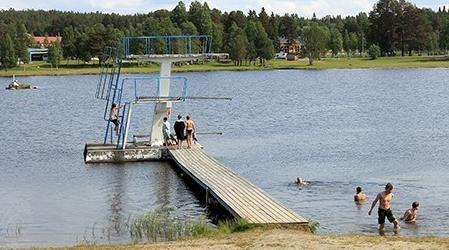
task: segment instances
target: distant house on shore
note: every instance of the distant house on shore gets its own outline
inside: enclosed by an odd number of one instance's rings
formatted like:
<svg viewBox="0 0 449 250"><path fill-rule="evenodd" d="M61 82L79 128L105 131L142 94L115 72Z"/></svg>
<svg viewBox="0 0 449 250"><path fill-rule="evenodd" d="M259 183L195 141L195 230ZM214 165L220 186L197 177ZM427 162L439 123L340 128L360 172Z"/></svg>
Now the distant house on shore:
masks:
<svg viewBox="0 0 449 250"><path fill-rule="evenodd" d="M49 45L57 41L61 42L62 41L62 37L60 36L32 36L33 44L35 45L32 47L43 48L48 48Z"/></svg>
<svg viewBox="0 0 449 250"><path fill-rule="evenodd" d="M29 62L36 61L46 61L48 58L48 49L49 45L57 41L61 42L63 37L59 36L31 36L32 40L33 43L32 48L28 48Z"/></svg>
<svg viewBox="0 0 449 250"><path fill-rule="evenodd" d="M280 51L290 54L296 54L300 53L301 49L301 43L299 39L292 39L290 40L284 37L280 37L278 38L279 44L279 52L282 52Z"/></svg>

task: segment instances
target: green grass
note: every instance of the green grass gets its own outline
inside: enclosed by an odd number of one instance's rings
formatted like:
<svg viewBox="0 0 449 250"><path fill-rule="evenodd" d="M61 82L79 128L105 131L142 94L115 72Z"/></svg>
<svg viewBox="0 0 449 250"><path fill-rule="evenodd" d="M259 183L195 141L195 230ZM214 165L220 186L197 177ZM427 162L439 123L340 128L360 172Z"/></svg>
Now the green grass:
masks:
<svg viewBox="0 0 449 250"><path fill-rule="evenodd" d="M358 57L350 58L325 58L316 61L310 66L307 59L301 59L297 61L277 60L272 60L267 62L266 66L252 65L236 66L231 62L207 62L200 64L173 66L173 72L193 72L216 71L231 71L254 70L287 69L330 69L353 68L444 68L449 67L449 57L445 56L415 56L407 57L384 57L373 60ZM7 70L0 70L0 76L9 77L14 74L18 76L43 75L68 75L91 74L98 74L100 69L97 61L92 64L81 64L76 61L63 61L59 69L52 68L47 62L35 62ZM150 73L159 71L159 66L155 64L145 65L125 65L122 69L122 73Z"/></svg>
<svg viewBox="0 0 449 250"><path fill-rule="evenodd" d="M171 241L182 238L191 237L197 238L199 237L224 235L237 232L242 232L256 227L256 225L250 224L245 220L241 219L220 222L218 227L208 224L204 218L192 221L188 219L176 219L171 217L167 211L163 210L155 210L157 211L147 213L137 217L132 220L128 227L131 238L136 242L144 241L148 242Z"/></svg>
<svg viewBox="0 0 449 250"><path fill-rule="evenodd" d="M251 224L246 221L246 220L239 218L241 219L237 219L224 221L219 222L218 227L218 232L225 234L233 233L237 232L241 232L252 229L258 226L254 225L256 224Z"/></svg>
<svg viewBox="0 0 449 250"><path fill-rule="evenodd" d="M314 234L318 232L320 225L321 224L317 221L311 220L310 219L308 223L308 227L310 231L310 232L314 233Z"/></svg>

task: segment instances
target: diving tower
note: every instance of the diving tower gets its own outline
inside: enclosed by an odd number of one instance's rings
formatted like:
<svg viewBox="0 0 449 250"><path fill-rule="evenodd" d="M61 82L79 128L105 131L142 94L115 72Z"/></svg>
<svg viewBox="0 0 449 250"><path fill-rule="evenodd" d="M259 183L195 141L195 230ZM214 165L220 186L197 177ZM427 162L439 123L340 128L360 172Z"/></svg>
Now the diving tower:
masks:
<svg viewBox="0 0 449 250"><path fill-rule="evenodd" d="M149 36L123 37L121 48L107 47L101 59L101 71L95 94L95 98L106 101L103 116L106 125L103 139L103 143L86 144L84 152L85 163L118 162L156 160L166 157L162 128L163 118L170 117L174 103L194 99L204 100L211 99L220 99L229 100L230 98L215 97L187 96L188 80L184 77L173 77L171 73L173 64L179 62L200 60L210 57L226 56L228 54L217 54L211 53L211 37L204 35L192 35L188 36ZM132 122L133 106L149 104L154 106L153 112L147 115L152 117L148 135L130 135L130 123ZM151 62L160 64L160 72L158 77L122 77L121 72L121 67L127 63ZM120 108L118 117L119 125L118 133L114 136L113 125L110 118L112 104L116 104ZM137 143L139 138L145 139ZM129 140L132 136L133 140Z"/></svg>

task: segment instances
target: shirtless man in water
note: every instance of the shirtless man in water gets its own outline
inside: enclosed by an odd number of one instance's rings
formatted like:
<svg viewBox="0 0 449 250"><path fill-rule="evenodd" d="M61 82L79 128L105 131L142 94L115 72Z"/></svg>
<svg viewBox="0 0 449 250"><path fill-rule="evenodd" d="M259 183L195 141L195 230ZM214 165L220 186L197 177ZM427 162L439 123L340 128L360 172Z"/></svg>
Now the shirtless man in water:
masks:
<svg viewBox="0 0 449 250"><path fill-rule="evenodd" d="M357 187L356 190L356 194L354 196L354 201L360 203L361 203L365 202L367 198L365 194L362 192L362 188L361 187Z"/></svg>
<svg viewBox="0 0 449 250"><path fill-rule="evenodd" d="M398 221L394 216L390 208L391 204L390 204L393 198L393 192L392 194L393 186L391 183L387 183L385 187L385 191L379 193L373 202L370 209L367 215L371 215L373 209L376 205L377 201L380 201L379 206L378 213L378 217L379 231L380 235L384 235L384 228L385 218L386 216L389 221L389 222L394 224L395 232L396 233L398 233L400 227Z"/></svg>
<svg viewBox="0 0 449 250"><path fill-rule="evenodd" d="M412 203L412 208L408 209L400 219L401 220L403 220L407 223L412 223L416 222L417 212L417 211L419 207L419 202L416 201Z"/></svg>

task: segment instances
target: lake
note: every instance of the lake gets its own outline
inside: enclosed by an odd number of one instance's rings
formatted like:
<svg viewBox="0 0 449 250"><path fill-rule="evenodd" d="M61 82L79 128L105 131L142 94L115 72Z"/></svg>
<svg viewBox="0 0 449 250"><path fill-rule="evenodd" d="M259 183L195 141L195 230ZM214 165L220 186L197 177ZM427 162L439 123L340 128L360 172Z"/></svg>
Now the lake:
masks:
<svg viewBox="0 0 449 250"><path fill-rule="evenodd" d="M357 232L376 234L377 214L368 217L370 203L389 181L394 185L393 213L399 218L415 199L421 204L416 225L402 225L401 235L432 235L449 236L449 186L447 182L449 176L449 69L367 69L353 70L290 70L245 72L182 73L189 79L189 94L193 96L220 96L233 97L233 101L190 101L174 104L173 114L191 114L199 130L224 132L222 136L200 136L199 140L207 152L267 192L303 217L320 222L319 234L335 234ZM85 242L110 243L129 242L129 235L124 226L132 217L160 208L167 209L173 217L195 219L205 215L205 209L187 185L166 162L118 164L84 165L82 153L85 143L102 142L105 124L103 120L104 102L94 98L98 76L51 76L47 77L21 77L17 80L40 86L40 90L0 91L0 137L3 145L0 154L0 247L47 246L72 245ZM140 106L135 109L131 132L147 132L150 127L152 107ZM370 199L364 206L355 206L353 198L356 186L361 186ZM299 175L312 183L300 188L292 183ZM0 78L0 86L6 86L12 79ZM392 226L387 223L387 231L392 231Z"/></svg>

